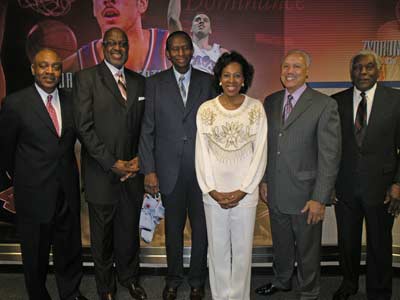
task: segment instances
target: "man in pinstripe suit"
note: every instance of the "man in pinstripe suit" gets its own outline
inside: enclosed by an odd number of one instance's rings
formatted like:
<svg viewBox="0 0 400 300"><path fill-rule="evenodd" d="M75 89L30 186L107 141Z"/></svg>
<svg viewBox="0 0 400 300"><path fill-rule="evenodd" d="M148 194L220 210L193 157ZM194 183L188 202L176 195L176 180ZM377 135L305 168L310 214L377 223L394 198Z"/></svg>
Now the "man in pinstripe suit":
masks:
<svg viewBox="0 0 400 300"><path fill-rule="evenodd" d="M279 291L287 291L291 289L292 278L295 262L297 262L297 276L300 295L300 299L319 299L319 281L320 251L322 224L326 205L330 200L339 166L341 141L340 124L336 103L333 99L310 88L305 83L309 73L310 57L302 50L290 50L281 64L281 81L285 89L267 97L264 104L268 120L268 163L266 173L260 187L260 197L269 205L274 254L274 268L275 276L272 282L258 288L256 292L263 295L271 295Z"/></svg>

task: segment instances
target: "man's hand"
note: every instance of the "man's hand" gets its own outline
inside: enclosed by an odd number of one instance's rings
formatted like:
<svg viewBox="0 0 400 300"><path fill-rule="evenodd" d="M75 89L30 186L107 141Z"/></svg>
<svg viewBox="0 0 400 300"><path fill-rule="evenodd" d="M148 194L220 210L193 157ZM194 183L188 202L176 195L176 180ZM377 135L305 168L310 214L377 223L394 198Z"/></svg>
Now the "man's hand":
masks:
<svg viewBox="0 0 400 300"><path fill-rule="evenodd" d="M158 179L156 173L153 172L146 175L145 174L144 183L145 191L150 194L153 195L157 194L159 191L159 186Z"/></svg>
<svg viewBox="0 0 400 300"><path fill-rule="evenodd" d="M129 161L119 160L117 160L112 167L111 170L118 175L123 176L127 175L129 173L135 173L136 171L136 169L129 164Z"/></svg>
<svg viewBox="0 0 400 300"><path fill-rule="evenodd" d="M325 212L325 205L315 200L309 200L306 204L304 208L302 209L301 213L306 213L308 210L307 224L316 224L321 221L323 221Z"/></svg>
<svg viewBox="0 0 400 300"><path fill-rule="evenodd" d="M263 182L262 181L259 185L259 199L266 204L268 204L267 191L267 183Z"/></svg>
<svg viewBox="0 0 400 300"><path fill-rule="evenodd" d="M392 216L396 217L399 215L400 211L400 185L396 183L392 184L388 191L387 191L384 203L385 204L389 203L388 210L388 214L389 212Z"/></svg>
<svg viewBox="0 0 400 300"><path fill-rule="evenodd" d="M113 172L120 176L120 181L123 182L129 178L134 177L139 170L139 161L138 157L134 157L133 159L129 161L117 160L117 161L112 168Z"/></svg>
<svg viewBox="0 0 400 300"><path fill-rule="evenodd" d="M139 165L139 159L137 155L136 157L135 157L129 161L128 162L128 166L133 167L131 168L135 169L135 173L136 173L140 170Z"/></svg>
<svg viewBox="0 0 400 300"><path fill-rule="evenodd" d="M128 166L133 169L137 171L133 172L130 172L125 175L119 179L121 180L119 181L123 182L127 180L127 179L131 177L135 177L137 172L140 170L139 165L139 159L137 156L132 159L133 160L127 161L127 166Z"/></svg>

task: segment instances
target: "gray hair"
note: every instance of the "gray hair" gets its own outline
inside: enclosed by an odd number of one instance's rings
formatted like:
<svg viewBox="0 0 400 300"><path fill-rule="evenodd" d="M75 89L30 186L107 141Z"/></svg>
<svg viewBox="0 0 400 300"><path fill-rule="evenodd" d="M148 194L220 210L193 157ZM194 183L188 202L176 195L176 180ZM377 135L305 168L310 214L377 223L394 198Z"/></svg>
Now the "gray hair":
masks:
<svg viewBox="0 0 400 300"><path fill-rule="evenodd" d="M351 58L350 63L350 73L352 70L352 68L355 60L361 56L372 56L375 62L378 69L382 68L381 67L381 60L379 56L373 51L368 49L365 49L360 51Z"/></svg>
<svg viewBox="0 0 400 300"><path fill-rule="evenodd" d="M294 54L298 54L304 57L306 64L307 69L311 64L311 57L306 51L298 49L291 49L293 50L289 50L283 58L281 62L281 64L283 63L286 58L290 55Z"/></svg>

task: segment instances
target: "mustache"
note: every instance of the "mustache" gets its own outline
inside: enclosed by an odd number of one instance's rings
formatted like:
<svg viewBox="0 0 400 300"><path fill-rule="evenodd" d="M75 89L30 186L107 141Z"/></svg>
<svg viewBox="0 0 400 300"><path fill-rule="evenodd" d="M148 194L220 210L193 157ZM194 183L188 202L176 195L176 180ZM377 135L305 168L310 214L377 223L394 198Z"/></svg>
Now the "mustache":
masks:
<svg viewBox="0 0 400 300"><path fill-rule="evenodd" d="M45 75L41 78L45 79L49 79L53 81L56 80L56 76L52 75Z"/></svg>

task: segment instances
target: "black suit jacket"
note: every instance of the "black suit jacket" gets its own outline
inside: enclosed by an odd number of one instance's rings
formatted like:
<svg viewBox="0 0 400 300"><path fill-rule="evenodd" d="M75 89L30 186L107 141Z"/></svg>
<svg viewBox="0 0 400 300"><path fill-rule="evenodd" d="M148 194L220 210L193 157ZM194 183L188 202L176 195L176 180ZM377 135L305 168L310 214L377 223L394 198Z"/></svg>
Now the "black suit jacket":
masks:
<svg viewBox="0 0 400 300"><path fill-rule="evenodd" d="M192 69L186 106L184 106L175 75L172 67L147 79L146 86L146 106L140 143L140 158L142 166L142 173L147 174L155 171L159 180L161 192L165 194L171 193L175 186L181 166L184 146L190 149L186 151L191 157L187 158L186 167L194 171L195 165L194 161L196 133L197 129L196 124L196 116L199 106L205 101L215 97L216 94L212 86L212 76L206 73L193 68Z"/></svg>
<svg viewBox="0 0 400 300"><path fill-rule="evenodd" d="M144 77L128 69L124 68L127 88L127 102L123 99L113 75L104 62L98 65L81 71L75 74L74 97L74 117L79 139L82 143L81 164L86 200L96 204L114 204L119 198L114 196L120 193L122 184L132 193L143 190L143 183L142 176L135 176L121 184L119 177L112 172L111 168L118 159L129 160L137 156L141 122L144 109L144 90L145 84Z"/></svg>
<svg viewBox="0 0 400 300"><path fill-rule="evenodd" d="M61 137L58 137L51 119L41 98L34 85L6 97L0 115L0 135L1 157L2 166L10 173L13 179L17 216L21 219L39 222L48 222L54 214L57 200L61 188L64 192L65 197L73 211L78 215L80 210L79 183L78 171L74 151L74 146L76 139L73 123L72 110L72 101L70 95L60 90L59 94L62 119L62 130Z"/></svg>
<svg viewBox="0 0 400 300"><path fill-rule="evenodd" d="M390 88L382 86L378 84L375 94L366 132L361 149L357 146L354 133L353 100L353 88L349 89L331 96L337 100L339 112L341 118L342 138L342 158L339 172L336 184L336 194L339 201L347 201L353 198L356 179L360 183L363 196L367 204L372 205L383 202L388 187L394 182L400 182L399 147L400 149L400 92ZM357 171L357 161L359 161L359 166Z"/></svg>

